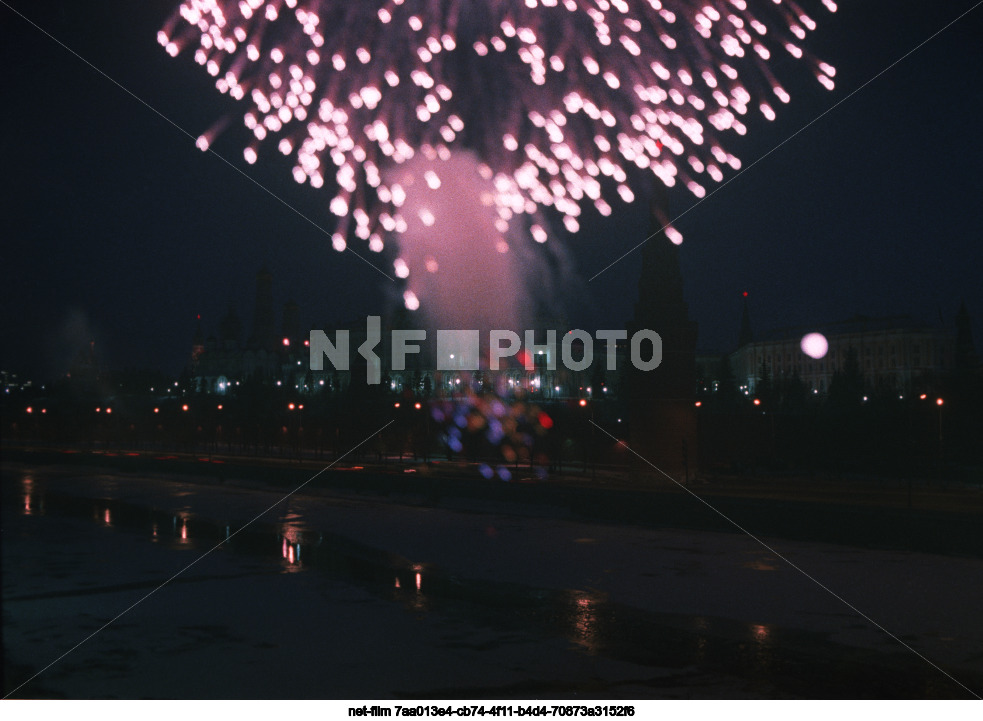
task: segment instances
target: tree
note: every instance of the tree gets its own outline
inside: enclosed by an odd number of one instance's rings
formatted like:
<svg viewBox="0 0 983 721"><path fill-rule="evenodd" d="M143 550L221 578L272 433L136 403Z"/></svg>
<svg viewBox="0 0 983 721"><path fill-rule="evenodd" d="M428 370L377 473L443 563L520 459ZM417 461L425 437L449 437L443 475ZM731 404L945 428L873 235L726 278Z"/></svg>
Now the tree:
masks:
<svg viewBox="0 0 983 721"><path fill-rule="evenodd" d="M765 405L769 405L773 398L773 386L771 374L763 358L758 371L755 394Z"/></svg>
<svg viewBox="0 0 983 721"><path fill-rule="evenodd" d="M783 383L781 405L784 410L795 412L801 410L805 407L807 396L807 390L798 373L797 371Z"/></svg>
<svg viewBox="0 0 983 721"><path fill-rule="evenodd" d="M847 356L841 369L836 370L830 385L828 400L831 405L838 408L848 408L860 406L864 392L864 380L860 368L857 350L851 346L847 352Z"/></svg>
<svg viewBox="0 0 983 721"><path fill-rule="evenodd" d="M733 405L737 397L737 387L736 378L733 371L728 354L722 354L720 361L719 385L717 391L717 396L721 405L728 407Z"/></svg>

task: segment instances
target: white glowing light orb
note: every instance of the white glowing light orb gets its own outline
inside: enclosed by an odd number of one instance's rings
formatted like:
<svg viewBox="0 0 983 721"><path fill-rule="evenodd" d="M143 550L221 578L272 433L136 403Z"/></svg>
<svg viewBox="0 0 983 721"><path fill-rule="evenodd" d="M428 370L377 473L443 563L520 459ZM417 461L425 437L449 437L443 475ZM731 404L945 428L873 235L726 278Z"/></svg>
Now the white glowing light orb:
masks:
<svg viewBox="0 0 983 721"><path fill-rule="evenodd" d="M828 340L820 333L809 333L802 338L800 346L804 354L814 359L821 359L826 356L828 349Z"/></svg>

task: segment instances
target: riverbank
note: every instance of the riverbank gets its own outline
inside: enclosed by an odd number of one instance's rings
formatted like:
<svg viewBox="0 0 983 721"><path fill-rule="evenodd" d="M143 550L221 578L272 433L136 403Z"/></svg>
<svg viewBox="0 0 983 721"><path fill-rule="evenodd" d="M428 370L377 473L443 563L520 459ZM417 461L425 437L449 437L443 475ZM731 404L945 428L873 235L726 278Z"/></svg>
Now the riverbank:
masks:
<svg viewBox="0 0 983 721"><path fill-rule="evenodd" d="M983 557L983 489L974 486L918 484L866 479L830 479L788 476L760 477L719 477L679 485L653 474L635 475L625 471L568 472L542 479L531 468L515 468L510 482L483 478L476 465L443 461L417 462L392 459L359 462L306 459L247 458L233 456L98 449L6 448L3 453L4 461L43 466L64 465L139 474L159 474L207 485L269 489L287 492L333 494L342 497L372 497L390 503L477 510L505 510L516 513L630 524L648 527L760 534L782 538L873 548Z"/></svg>

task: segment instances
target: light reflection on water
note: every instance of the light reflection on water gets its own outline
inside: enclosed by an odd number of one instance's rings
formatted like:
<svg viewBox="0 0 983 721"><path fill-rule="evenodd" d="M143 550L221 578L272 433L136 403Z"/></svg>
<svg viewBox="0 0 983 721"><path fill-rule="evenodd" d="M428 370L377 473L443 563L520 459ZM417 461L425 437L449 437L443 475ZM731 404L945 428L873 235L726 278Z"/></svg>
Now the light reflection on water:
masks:
<svg viewBox="0 0 983 721"><path fill-rule="evenodd" d="M183 547L190 548L194 547L192 536L189 529L189 514L183 512L179 512L171 517L172 539L171 543L172 547L179 548ZM153 531L155 539L157 532L156 523L154 526Z"/></svg>
<svg viewBox="0 0 983 721"><path fill-rule="evenodd" d="M448 591L448 578L430 576L426 564L411 563L387 557L374 558L362 549L343 546L338 550L334 544L322 545L323 535L308 526L302 515L286 508L274 527L276 532L272 538L260 530L261 523L241 535L229 521L213 523L197 518L189 507L167 513L137 508L124 503L105 501L90 507L93 521L104 527L119 530L137 527L155 543L165 543L175 550L196 548L201 544L225 541L223 549L265 555L278 562L282 573L295 573L317 569L344 574L370 583L379 582L388 586L390 597L416 612L428 612ZM555 597L541 599L545 605L556 604L557 619L561 621L563 635L590 654L601 651L605 648L609 610L602 594L580 590L559 592ZM24 514L35 513L44 495L29 478L23 478ZM458 585L451 589L455 596L462 591ZM698 643L705 643L702 634L698 634Z"/></svg>
<svg viewBox="0 0 983 721"><path fill-rule="evenodd" d="M430 606L429 599L422 589L423 577L421 571L414 574L415 585L414 594L406 600L414 611L422 612L428 610Z"/></svg>
<svg viewBox="0 0 983 721"><path fill-rule="evenodd" d="M750 628L752 639L751 654L754 665L761 671L769 671L773 665L774 659L774 645L772 637L772 630L768 625L758 624L751 624Z"/></svg>
<svg viewBox="0 0 983 721"><path fill-rule="evenodd" d="M770 559L758 559L743 563L743 567L753 570L760 571L776 571L778 568L778 564Z"/></svg>
<svg viewBox="0 0 983 721"><path fill-rule="evenodd" d="M275 547L266 546L278 560L283 573L295 573L317 568L351 574L370 580L378 571L377 579L389 585L391 597L415 611L428 611L447 589L447 579L436 577L431 586L425 585L426 568L424 564L392 565L374 570L362 568L379 562L362 558L361 553L351 556L322 546L323 536L305 523L301 514L286 508L276 526ZM163 541L175 549L196 547L195 540L206 542L227 541L225 548L264 553L256 542L265 536L261 533L238 534L230 523L211 524L195 517L189 507L166 514L157 513L156 518L124 504L105 501L90 507L93 521L103 527L120 530L135 524L150 531L150 540L155 543ZM589 653L603 652L610 643L611 608L603 594L579 590L560 591L553 601L543 599L546 604L557 602L563 635ZM775 651L772 628L764 624L748 624L743 645L746 662L760 671L773 667ZM708 618L694 617L688 652L694 662L701 663L712 654L712 624ZM43 512L46 495L32 477L24 475L21 480L22 515L32 515ZM744 565L759 570L769 570L766 556Z"/></svg>
<svg viewBox="0 0 983 721"><path fill-rule="evenodd" d="M839 682L846 680L857 693L896 693L901 681L894 678L887 682L865 671L869 665L848 655L843 648L821 639L767 624L694 616L651 613L613 602L597 591L560 591L452 577L426 564L410 562L345 538L308 527L296 513L274 522L258 522L240 534L237 525L199 518L188 508L182 511L154 509L118 501L97 501L45 492L43 480L22 476L19 484L9 486L10 513L25 516L47 515L90 520L94 528L133 533L177 551L208 547L223 540L222 550L259 559L284 572L319 571L365 588L414 612L462 611L479 624L499 629L506 639L520 630L567 639L583 652L664 669L695 667L712 678L722 673L748 680L766 693L775 688L793 694L831 694ZM814 652L849 661L840 661L819 690L808 662ZM948 691L935 687L916 670L903 672L904 688L944 696ZM41 520L23 520L24 525L41 527Z"/></svg>
<svg viewBox="0 0 983 721"><path fill-rule="evenodd" d="M285 509L275 525L275 534L272 538L261 530L261 523L241 535L229 521L213 523L197 518L189 506L169 512L150 511L119 502L104 501L90 507L93 521L103 527L119 530L136 527L154 543L163 543L176 550L191 550L201 545L224 541L223 549L267 556L278 562L281 572L290 573L320 569L387 586L389 597L416 612L428 612L447 589L447 578L428 576L428 567L421 563L408 563L387 556L376 558L359 548L349 548L345 543L337 550L334 544L322 545L323 535L308 526L302 515L292 509ZM599 594L582 591L566 591L554 601L559 603L565 636L588 652L595 652L603 646L603 626L599 611L606 601ZM22 478L23 514L35 513L44 496L30 478ZM178 491L175 495L182 498L187 491Z"/></svg>
<svg viewBox="0 0 983 721"><path fill-rule="evenodd" d="M570 619L572 626L572 640L591 652L595 652L598 646L599 634L597 610L597 603L604 601L600 597L583 591L570 591L569 599L571 603Z"/></svg>
<svg viewBox="0 0 983 721"><path fill-rule="evenodd" d="M25 476L22 480L23 504L24 502L23 513L25 515L31 515L35 512L32 503L32 494L34 490L34 483L32 478Z"/></svg>
<svg viewBox="0 0 983 721"><path fill-rule="evenodd" d="M411 564L403 575L404 580L412 573L412 582L405 583L401 580L400 575L396 575L393 582L391 597L402 602L415 611L427 611L430 607L430 600L423 590L424 586L424 573L426 569L423 564Z"/></svg>
<svg viewBox="0 0 983 721"><path fill-rule="evenodd" d="M306 527L299 521L300 515L293 513L287 513L283 521L280 525L281 551L281 566L284 572L292 573L304 570L304 565L301 561L303 543Z"/></svg>
<svg viewBox="0 0 983 721"><path fill-rule="evenodd" d="M763 552L759 550L756 550L745 553L753 557L748 560L743 562L742 567L752 570L764 572L775 571L779 568L778 558L773 554L769 552Z"/></svg>

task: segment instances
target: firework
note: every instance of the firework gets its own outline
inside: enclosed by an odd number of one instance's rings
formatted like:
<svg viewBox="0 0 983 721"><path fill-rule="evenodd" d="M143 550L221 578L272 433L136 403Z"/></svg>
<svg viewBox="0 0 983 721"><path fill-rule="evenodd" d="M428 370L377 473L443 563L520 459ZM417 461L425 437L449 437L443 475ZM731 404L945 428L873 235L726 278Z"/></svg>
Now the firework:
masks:
<svg viewBox="0 0 983 721"><path fill-rule="evenodd" d="M667 186L683 185L698 198L741 164L724 146L727 133L746 134L749 112L774 120L776 106L791 99L767 65L772 56L787 54L804 63L822 85L832 90L835 68L809 55L801 44L817 22L798 5L787 0L738 0L390 0L383 2L340 0L187 0L157 38L172 57L187 48L214 78L219 90L248 105L243 122L256 138L243 151L248 162L255 163L264 140L295 160L295 180L335 191L328 208L339 218L331 243L342 251L352 235L366 242L372 251L382 251L385 237L405 231L410 211L427 225L426 208L404 206L408 190L391 170L422 152L445 161L464 148L481 160L481 172L493 186L496 227L503 236L514 222L540 243L549 237L541 209L553 208L568 231L576 232L583 207L593 205L602 216L612 213L612 203L634 201L636 189L656 178ZM415 180L435 189L442 183L437 171ZM802 3L835 12L833 0ZM197 140L207 150L216 132L210 130ZM678 230L667 229L670 239L680 242Z"/></svg>
<svg viewBox="0 0 983 721"><path fill-rule="evenodd" d="M521 390L518 397L509 400L493 392L475 393L467 384L464 391L455 393L453 398L430 402L428 410L448 453L464 457L483 458L493 462L497 467L483 463L477 470L487 479L497 477L502 480L509 480L513 477L507 467L519 462L524 466L528 465L540 477L546 477L546 468L550 463L548 450L558 439L549 435L555 418L536 405L523 400ZM556 408L549 411L555 415L562 412Z"/></svg>

